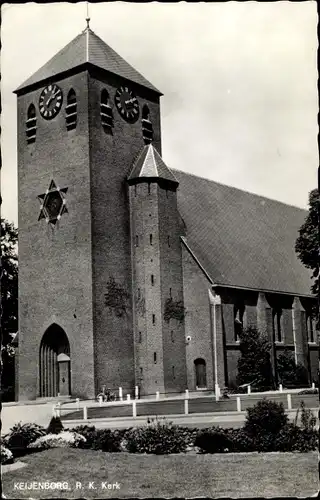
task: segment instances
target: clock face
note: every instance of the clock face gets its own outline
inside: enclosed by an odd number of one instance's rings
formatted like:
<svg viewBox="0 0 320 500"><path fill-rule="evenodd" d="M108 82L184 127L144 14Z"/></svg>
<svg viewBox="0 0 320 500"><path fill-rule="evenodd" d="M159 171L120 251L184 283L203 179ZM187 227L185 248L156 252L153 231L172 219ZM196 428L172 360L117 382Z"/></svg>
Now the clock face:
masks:
<svg viewBox="0 0 320 500"><path fill-rule="evenodd" d="M45 119L49 120L55 117L59 112L62 107L63 94L61 88L55 84L51 84L42 90L39 100L39 108L41 116Z"/></svg>
<svg viewBox="0 0 320 500"><path fill-rule="evenodd" d="M126 120L131 123L133 123L138 119L139 115L139 104L137 99L133 92L126 86L121 86L123 87L118 88L115 95L115 103L119 113Z"/></svg>

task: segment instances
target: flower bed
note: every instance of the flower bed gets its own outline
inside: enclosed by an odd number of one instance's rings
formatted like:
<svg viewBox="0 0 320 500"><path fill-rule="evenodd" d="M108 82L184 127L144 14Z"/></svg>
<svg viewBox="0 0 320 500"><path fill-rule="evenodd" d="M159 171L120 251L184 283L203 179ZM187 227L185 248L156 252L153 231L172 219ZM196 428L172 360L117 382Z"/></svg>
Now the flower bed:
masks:
<svg viewBox="0 0 320 500"><path fill-rule="evenodd" d="M86 441L85 437L75 432L67 431L63 431L58 434L51 433L40 437L35 441L29 444L28 447L30 449L40 449L59 448L72 447L76 448Z"/></svg>

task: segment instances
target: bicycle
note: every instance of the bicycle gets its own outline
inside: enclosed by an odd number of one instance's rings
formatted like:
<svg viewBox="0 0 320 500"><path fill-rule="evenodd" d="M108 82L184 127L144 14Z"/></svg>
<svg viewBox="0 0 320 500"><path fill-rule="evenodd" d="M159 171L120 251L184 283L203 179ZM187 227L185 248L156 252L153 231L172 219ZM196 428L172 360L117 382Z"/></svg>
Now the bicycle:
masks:
<svg viewBox="0 0 320 500"><path fill-rule="evenodd" d="M102 391L98 394L96 398L98 402L100 402L100 398L102 398L102 401L105 402L115 401L116 399L116 394L108 388L106 390L106 386L102 386Z"/></svg>

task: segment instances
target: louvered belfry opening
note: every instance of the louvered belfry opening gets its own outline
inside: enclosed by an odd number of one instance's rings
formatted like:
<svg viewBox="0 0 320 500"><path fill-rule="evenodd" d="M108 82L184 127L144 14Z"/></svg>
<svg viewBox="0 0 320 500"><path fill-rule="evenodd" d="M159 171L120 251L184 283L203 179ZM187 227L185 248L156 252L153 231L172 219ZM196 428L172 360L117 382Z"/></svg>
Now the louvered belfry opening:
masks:
<svg viewBox="0 0 320 500"><path fill-rule="evenodd" d="M70 348L68 339L63 329L58 324L52 324L46 331L43 336L40 347L39 358L39 393L40 397L57 397L60 391L59 374L59 356L63 355L67 358L70 358Z"/></svg>
<svg viewBox="0 0 320 500"><path fill-rule="evenodd" d="M114 123L113 111L110 105L110 101L109 94L106 89L103 89L101 93L100 112L101 120L101 124L105 131L106 132L112 132L112 130Z"/></svg>
<svg viewBox="0 0 320 500"><path fill-rule="evenodd" d="M30 104L29 108L28 108L26 124L26 130L27 142L28 144L33 143L34 143L36 139L37 123L36 110L34 105Z"/></svg>
<svg viewBox="0 0 320 500"><path fill-rule="evenodd" d="M153 126L150 120L150 113L149 108L146 104L143 106L142 113L142 131L143 137L145 144L150 144L153 140Z"/></svg>
<svg viewBox="0 0 320 500"><path fill-rule="evenodd" d="M68 131L76 128L77 124L77 102L75 90L71 89L68 94L67 99L67 104L65 109L66 115L66 126Z"/></svg>

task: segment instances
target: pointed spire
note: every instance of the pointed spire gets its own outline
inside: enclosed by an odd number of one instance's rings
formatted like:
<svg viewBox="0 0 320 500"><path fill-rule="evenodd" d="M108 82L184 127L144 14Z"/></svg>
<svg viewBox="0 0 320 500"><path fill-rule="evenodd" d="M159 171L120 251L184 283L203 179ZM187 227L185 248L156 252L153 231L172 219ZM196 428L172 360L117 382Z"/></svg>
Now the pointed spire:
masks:
<svg viewBox="0 0 320 500"><path fill-rule="evenodd" d="M174 175L166 165L158 152L151 143L143 147L135 161L128 179L129 184L133 184L140 180L164 180L177 187L179 183Z"/></svg>

